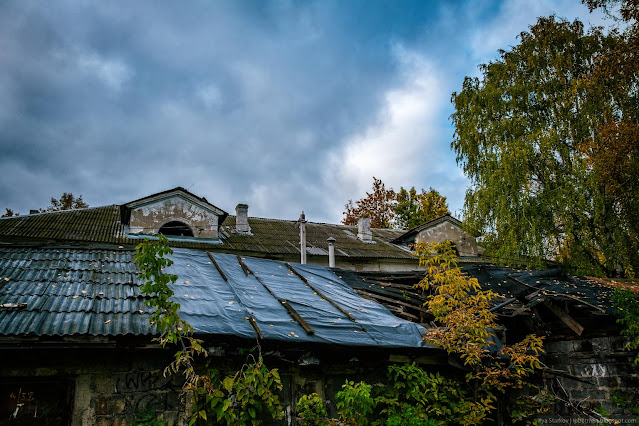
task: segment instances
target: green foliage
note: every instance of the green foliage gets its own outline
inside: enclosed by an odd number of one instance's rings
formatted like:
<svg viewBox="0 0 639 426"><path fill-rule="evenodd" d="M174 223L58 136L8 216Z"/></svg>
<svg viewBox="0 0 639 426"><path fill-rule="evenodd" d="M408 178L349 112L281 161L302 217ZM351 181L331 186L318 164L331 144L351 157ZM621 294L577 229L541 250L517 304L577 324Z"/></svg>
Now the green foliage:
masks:
<svg viewBox="0 0 639 426"><path fill-rule="evenodd" d="M482 291L476 278L469 278L463 275L457 263L457 259L452 242L446 241L439 244L421 244L416 246L416 252L420 259L420 265L426 267L426 275L415 287L424 291L433 289L434 293L426 304L430 313L434 315L435 322L444 326L427 334L427 342L441 347L450 352L459 352L465 364L472 366L478 365L489 353L488 343L494 335L491 330L496 327L496 315L490 311L490 302L497 295L490 291Z"/></svg>
<svg viewBox="0 0 639 426"><path fill-rule="evenodd" d="M433 293L426 305L441 327L429 331L425 338L429 343L444 348L451 356L459 356L464 362L468 371L463 379L447 378L423 370L415 364L393 365L389 367L387 385L375 385L375 395L371 397L371 386L363 382L346 381L336 396L339 419L344 425L446 425L450 424L477 425L492 421L498 395L502 396L506 410L505 419L510 424L530 424L535 416L546 411L553 401L550 395L532 382L533 375L541 368L539 357L543 352L542 339L530 334L520 342L491 351L493 330L496 326L495 317L490 311L490 303L494 295L481 289L476 279L465 277L458 266L453 244L449 241L443 243L417 246L416 251L420 256L420 264L426 267L426 275L416 287ZM320 422L323 416L313 417Z"/></svg>
<svg viewBox="0 0 639 426"><path fill-rule="evenodd" d="M178 312L180 304L169 299L174 293L170 286L176 282L177 275L165 273L165 269L172 265L173 261L165 257L173 253L168 244L168 239L160 233L158 241L152 241L146 240L136 247L135 261L141 272L137 278L145 283L141 287L141 294L154 296L144 303L154 311L150 317L151 324L157 327L161 334L158 340L164 348L168 343L178 345L180 349L175 354L174 360L165 370L165 375L180 372L184 373L185 379L184 391L199 386L199 382L204 379L197 374L193 365L194 356L198 355L207 356L206 352L202 347L202 341L192 337L193 329L190 324L180 318Z"/></svg>
<svg viewBox="0 0 639 426"><path fill-rule="evenodd" d="M355 202L349 200L345 207L343 225L356 225L361 217L371 217L371 228L395 228L408 229L413 228L433 219L450 213L445 197L431 187L427 193L423 188L419 194L413 186L409 191L402 187L397 194L392 188L386 189L384 183L379 179L373 177L373 192L367 192L365 197Z"/></svg>
<svg viewBox="0 0 639 426"><path fill-rule="evenodd" d="M367 415L371 414L376 403L371 395L371 386L362 381L356 384L352 381L347 380L342 386L342 390L336 393L336 398L337 402L336 407L341 420L344 424L353 426L368 425L368 420Z"/></svg>
<svg viewBox="0 0 639 426"><path fill-rule="evenodd" d="M411 229L431 220L450 213L445 197L431 187L427 193L423 188L419 194L413 186L409 191L402 187L396 195L396 199L397 203L394 208L395 216L395 227L403 229Z"/></svg>
<svg viewBox="0 0 639 426"><path fill-rule="evenodd" d="M616 321L626 327L621 333L629 337L629 341L626 345L627 350L637 350L639 347L639 300L633 292L627 289L616 289L613 298L613 302L617 308L622 317ZM639 365L639 354L636 355L634 362L635 364Z"/></svg>
<svg viewBox="0 0 639 426"><path fill-rule="evenodd" d="M473 404L467 400L467 394L462 385L457 381L444 378L438 373L434 374L426 372L414 364L394 365L388 367L388 386L381 388L380 395L375 399L378 408L386 421L386 425L432 425L463 424L464 420L472 417Z"/></svg>
<svg viewBox="0 0 639 426"><path fill-rule="evenodd" d="M41 213L48 212L52 212L65 210L86 208L90 206L82 200L82 195L76 198L72 193L65 193L58 199L52 197L50 201L50 205L45 209L41 208L37 211ZM1 216L2 218L9 217L19 216L21 213L15 212L9 208L5 208L6 212Z"/></svg>
<svg viewBox="0 0 639 426"><path fill-rule="evenodd" d="M298 417L301 417L303 426L312 425L324 425L328 424L328 415L324 406L324 403L317 393L313 393L309 395L304 395L297 401L297 409Z"/></svg>
<svg viewBox="0 0 639 426"><path fill-rule="evenodd" d="M636 406L633 400L630 396L622 394L618 392L612 392L611 397L612 403L638 417L635 419L639 420L639 407Z"/></svg>
<svg viewBox="0 0 639 426"><path fill-rule="evenodd" d="M19 216L21 214L16 212L9 208L5 208L6 212L1 216L0 217L4 218L9 217Z"/></svg>
<svg viewBox="0 0 639 426"><path fill-rule="evenodd" d="M453 94L455 135L452 145L471 185L466 195L464 217L467 226L484 234L483 244L489 254L510 263L522 261L534 266L543 266L545 259L556 259L576 272L594 275L629 275L639 267L639 221L634 220L639 204L639 116L636 68L627 74L614 71L600 78L595 75L601 71L599 58L628 42L615 31L606 34L595 28L585 33L581 21L569 22L550 17L540 19L529 31L521 33L521 43L508 51L501 51L498 59L480 66L482 78L465 78L461 92ZM636 53L627 57L636 65Z"/></svg>
<svg viewBox="0 0 639 426"><path fill-rule="evenodd" d="M168 274L163 271L174 263L166 257L174 253L168 245L168 239L160 233L158 241L151 241L147 240L136 247L135 261L141 272L137 278L145 283L141 286L141 294L155 296L144 303L153 310L150 320L163 335L162 344L171 343L176 344L181 336L192 332L192 328L178 316L179 303L169 300L174 293L170 286L175 283L178 277L174 274Z"/></svg>
<svg viewBox="0 0 639 426"><path fill-rule="evenodd" d="M266 414L275 419L283 419L283 410L275 391L282 391L282 383L277 369L267 369L260 355L256 361L251 354L252 362L244 364L240 370L234 375L225 377L221 379L218 372L214 370L210 372L212 390L207 392L200 390L197 404L197 411L200 417L207 419L209 414L217 423L229 425L259 425Z"/></svg>
<svg viewBox="0 0 639 426"><path fill-rule="evenodd" d="M146 409L136 412L136 417L132 424L134 426L161 426L165 424L164 420L161 419L156 412L152 411L150 408L146 408Z"/></svg>
<svg viewBox="0 0 639 426"><path fill-rule="evenodd" d="M425 278L415 287L433 293L426 305L440 327L429 331L424 338L428 343L445 349L449 354L459 356L469 369L465 379L469 390L469 407L463 407L467 417L455 420L464 424L480 424L488 419L494 410L498 394L506 395L506 391L524 389L537 392L535 396L522 396L510 402L509 411L512 423L529 421L533 416L547 410L548 402L540 388L531 382L532 377L540 367L539 356L543 353L542 338L530 334L520 342L509 346L505 345L498 351L492 350L496 316L489 310L495 293L482 290L477 280L464 275L458 265L452 242L447 241L442 243L417 245L416 252L420 257L420 265L426 267Z"/></svg>

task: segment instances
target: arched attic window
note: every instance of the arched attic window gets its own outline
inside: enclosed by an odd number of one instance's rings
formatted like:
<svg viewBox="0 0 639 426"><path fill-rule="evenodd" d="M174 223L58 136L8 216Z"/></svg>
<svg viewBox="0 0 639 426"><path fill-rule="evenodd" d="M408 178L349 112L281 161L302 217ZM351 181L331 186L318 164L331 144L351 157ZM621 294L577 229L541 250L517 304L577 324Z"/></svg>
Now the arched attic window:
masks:
<svg viewBox="0 0 639 426"><path fill-rule="evenodd" d="M165 224L159 229L159 233L160 233L166 236L183 236L194 237L193 233L189 226L182 222L176 221L172 221Z"/></svg>

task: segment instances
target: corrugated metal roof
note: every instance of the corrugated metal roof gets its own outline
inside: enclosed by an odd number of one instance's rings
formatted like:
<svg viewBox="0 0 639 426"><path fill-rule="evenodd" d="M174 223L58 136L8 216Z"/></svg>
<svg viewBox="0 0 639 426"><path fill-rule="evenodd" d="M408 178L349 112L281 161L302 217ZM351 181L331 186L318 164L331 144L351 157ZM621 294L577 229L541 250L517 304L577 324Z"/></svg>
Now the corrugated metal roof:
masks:
<svg viewBox="0 0 639 426"><path fill-rule="evenodd" d="M2 247L0 251L0 327L1 335L20 335L57 336L78 335L111 336L123 334L137 334L146 335L155 333L148 323L149 309L143 304L147 297L141 295L136 277L137 269L133 259L134 250L111 250L71 248L12 248Z"/></svg>
<svg viewBox="0 0 639 426"><path fill-rule="evenodd" d="M323 267L285 263L277 261L177 248L172 258L175 262L167 271L179 275L173 298L181 304L181 316L190 323L198 334L255 338L259 335L266 339L365 346L404 347L423 347L422 327L394 316L382 305L362 298L331 270ZM149 310L143 302L148 298L140 294L133 250L109 250L90 248L16 248L1 247L0 255L0 336L60 336L87 335L92 336L147 335L155 333L149 323Z"/></svg>
<svg viewBox="0 0 639 426"><path fill-rule="evenodd" d="M37 214L0 219L0 240L12 242L49 241L91 244L108 244L137 245L141 240L127 237L121 220L119 204L110 206ZM248 218L251 229L251 234L235 233L235 216L227 216L220 228L221 243L190 241L172 241L171 246L179 248L189 248L204 249L221 252L233 252L269 256L278 256L299 255L299 226L296 221L258 218ZM335 240L336 256L356 258L405 259L415 260L414 256L408 251L389 242L402 235L405 231L392 229L372 229L373 244L363 242L357 239L357 227L332 224L307 222L306 227L307 251L309 255L327 255L327 239L332 236Z"/></svg>

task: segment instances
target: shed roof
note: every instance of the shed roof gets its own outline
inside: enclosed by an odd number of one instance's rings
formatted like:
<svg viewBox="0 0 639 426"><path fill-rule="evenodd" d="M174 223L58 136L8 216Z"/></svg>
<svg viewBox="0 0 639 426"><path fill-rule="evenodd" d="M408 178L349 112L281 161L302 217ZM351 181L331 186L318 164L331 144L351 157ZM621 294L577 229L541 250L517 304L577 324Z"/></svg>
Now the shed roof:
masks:
<svg viewBox="0 0 639 426"><path fill-rule="evenodd" d="M424 347L422 326L394 317L383 305L362 298L332 270L324 267L284 263L277 261L177 248L172 258L175 263L167 271L178 274L174 299L181 304L181 316L191 324L197 334L230 336L253 339L259 336L270 340L309 342L356 346L393 347ZM0 252L0 336L92 336L153 335L155 331L149 324L149 310L144 303L148 296L141 295L133 249L110 250L93 248L33 247L1 247Z"/></svg>

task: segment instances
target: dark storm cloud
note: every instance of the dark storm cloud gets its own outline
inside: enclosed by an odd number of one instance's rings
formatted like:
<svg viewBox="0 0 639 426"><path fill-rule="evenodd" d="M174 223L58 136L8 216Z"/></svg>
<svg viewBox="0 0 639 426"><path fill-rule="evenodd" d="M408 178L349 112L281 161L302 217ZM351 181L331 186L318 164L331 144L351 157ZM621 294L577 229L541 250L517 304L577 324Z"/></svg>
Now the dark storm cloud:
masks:
<svg viewBox="0 0 639 426"><path fill-rule="evenodd" d="M492 3L475 14L467 3L433 6L424 2L307 2L97 2L76 0L53 2L17 1L0 3L0 166L4 173L0 186L0 206L24 212L42 206L65 191L81 194L90 205L121 203L181 184L231 213L238 202L249 202L252 214L295 219L303 208L312 220L338 221L345 199L358 196L374 175L388 179L394 185L433 187L452 192L453 209L459 208L466 181L456 167L450 150L449 95L482 57L471 44L481 20L499 14L502 3ZM427 167L416 158L427 149L439 167ZM376 163L381 151L397 161ZM453 168L448 174L438 169Z"/></svg>

